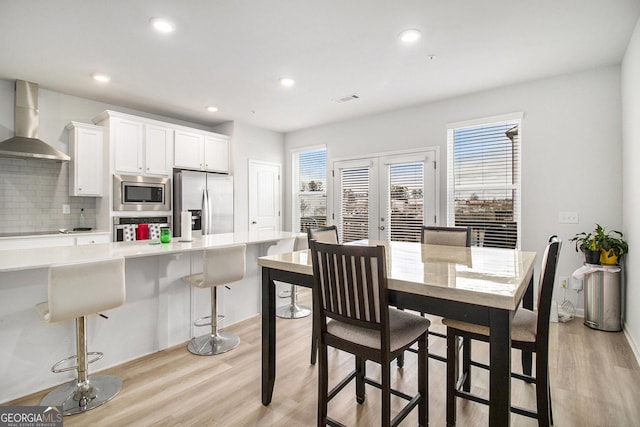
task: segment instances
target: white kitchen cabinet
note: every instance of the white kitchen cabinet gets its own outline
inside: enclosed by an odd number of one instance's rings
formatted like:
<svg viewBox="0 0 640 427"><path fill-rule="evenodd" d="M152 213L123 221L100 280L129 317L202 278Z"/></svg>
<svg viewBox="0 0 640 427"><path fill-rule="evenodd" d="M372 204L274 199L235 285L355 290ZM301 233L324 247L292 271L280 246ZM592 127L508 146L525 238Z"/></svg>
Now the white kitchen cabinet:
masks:
<svg viewBox="0 0 640 427"><path fill-rule="evenodd" d="M174 157L174 167L224 173L229 173L229 140L227 136L204 132L200 133L183 130L176 130L175 134Z"/></svg>
<svg viewBox="0 0 640 427"><path fill-rule="evenodd" d="M145 159L145 174L151 175L166 176L170 175L172 170L172 161L171 156L173 145L173 129L156 125L149 124L145 124L145 141L144 145Z"/></svg>
<svg viewBox="0 0 640 427"><path fill-rule="evenodd" d="M229 138L219 135L205 135L204 148L204 169L208 171L227 173L229 172Z"/></svg>
<svg viewBox="0 0 640 427"><path fill-rule="evenodd" d="M174 151L174 166L177 168L182 168L199 170L203 170L204 156L203 148L204 139L204 135L200 133L191 132L183 130L175 130Z"/></svg>
<svg viewBox="0 0 640 427"><path fill-rule="evenodd" d="M105 243L110 243L110 238L108 232L103 234L92 234L77 236L75 242L77 246L88 245L92 244Z"/></svg>
<svg viewBox="0 0 640 427"><path fill-rule="evenodd" d="M93 120L97 123L103 125L108 131L112 160L112 169L114 173L135 175L168 176L172 173L173 129L170 125L164 126L161 122L111 111L106 111Z"/></svg>
<svg viewBox="0 0 640 427"><path fill-rule="evenodd" d="M103 173L104 154L103 149L103 127L77 122L72 122L67 125L69 132L69 144L71 156L69 168L69 196L76 196L103 197L103 184L104 180Z"/></svg>
<svg viewBox="0 0 640 427"><path fill-rule="evenodd" d="M143 123L136 121L120 118L115 118L109 121L110 132L113 134L112 144L114 159L114 170L119 173L126 173L138 175L143 173L143 157L144 153L143 148L144 141L143 140Z"/></svg>

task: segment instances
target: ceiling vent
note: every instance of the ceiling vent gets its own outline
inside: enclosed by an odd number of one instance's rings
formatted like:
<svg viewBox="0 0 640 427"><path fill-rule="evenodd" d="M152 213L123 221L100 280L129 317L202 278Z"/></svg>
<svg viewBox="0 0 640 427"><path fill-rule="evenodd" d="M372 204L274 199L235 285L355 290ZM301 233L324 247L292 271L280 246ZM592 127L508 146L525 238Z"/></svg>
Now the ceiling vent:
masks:
<svg viewBox="0 0 640 427"><path fill-rule="evenodd" d="M354 94L341 98L333 100L337 103L343 103L355 100L360 98L358 95Z"/></svg>

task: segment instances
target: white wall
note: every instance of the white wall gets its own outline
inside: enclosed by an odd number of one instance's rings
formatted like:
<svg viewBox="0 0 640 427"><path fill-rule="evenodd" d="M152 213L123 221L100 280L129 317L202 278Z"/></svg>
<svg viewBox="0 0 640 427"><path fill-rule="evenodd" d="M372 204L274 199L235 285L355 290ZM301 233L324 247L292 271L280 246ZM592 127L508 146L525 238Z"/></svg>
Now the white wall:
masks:
<svg viewBox="0 0 640 427"><path fill-rule="evenodd" d="M622 65L622 118L623 140L622 152L623 156L623 217L624 231L629 244L630 250L626 260L626 321L624 327L626 335L636 354L636 358L640 361L640 312L636 309L640 304L640 291L638 287L636 275L640 275L640 270L637 266L640 261L640 252L636 249L640 247L640 169L640 96L640 19L627 49Z"/></svg>
<svg viewBox="0 0 640 427"><path fill-rule="evenodd" d="M582 257L575 252L568 239L578 232L592 229L596 222L613 229L620 229L622 225L620 98L620 67L614 66L525 83L362 118L294 132L285 136L287 153L294 148L326 144L329 160L354 155L433 146L441 146L440 170L441 218L446 218L446 123L524 111L522 131L523 157L523 202L522 206L523 228L522 249L537 251L540 259L548 235L558 234L564 242L559 263L558 276L567 276L582 264ZM578 211L580 224L558 224L559 211ZM291 187L286 187L285 223L290 227ZM569 292L574 303L583 308L582 293ZM290 171L290 158L286 159Z"/></svg>
<svg viewBox="0 0 640 427"><path fill-rule="evenodd" d="M284 165L284 137L281 133L262 129L246 123L236 121L215 127L214 130L232 136L233 151L232 155L235 195L234 205L235 213L235 222L234 226L236 231L249 231L249 186L248 173L249 160L256 160Z"/></svg>

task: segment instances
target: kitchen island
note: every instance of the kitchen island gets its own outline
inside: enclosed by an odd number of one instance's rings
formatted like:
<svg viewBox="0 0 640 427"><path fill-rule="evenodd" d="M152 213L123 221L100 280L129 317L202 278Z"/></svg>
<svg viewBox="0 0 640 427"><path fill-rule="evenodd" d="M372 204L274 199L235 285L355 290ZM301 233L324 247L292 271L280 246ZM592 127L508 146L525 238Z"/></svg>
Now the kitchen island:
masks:
<svg viewBox="0 0 640 427"><path fill-rule="evenodd" d="M88 351L103 351L106 357L90 366L92 372L125 362L169 347L185 343L196 333L192 321L209 313L209 289L196 289L182 282L183 276L202 271L202 257L204 249L247 243L247 272L242 282L222 291L220 297L221 312L226 317L220 322L223 327L259 314L261 309L261 277L256 258L266 254L268 247L280 240L295 238L298 234L287 232L238 232L197 237L191 242L181 242L178 237L165 244L152 244L148 241L104 243L87 246L68 246L12 250L0 250L0 370L0 403L5 402L74 379L74 373L54 374L49 371L53 363L75 353L75 330L73 321L50 324L43 320L34 309L36 304L47 300L48 266L59 263L88 261L111 257L124 257L127 292L125 305L104 313L109 319L90 315L88 323Z"/></svg>

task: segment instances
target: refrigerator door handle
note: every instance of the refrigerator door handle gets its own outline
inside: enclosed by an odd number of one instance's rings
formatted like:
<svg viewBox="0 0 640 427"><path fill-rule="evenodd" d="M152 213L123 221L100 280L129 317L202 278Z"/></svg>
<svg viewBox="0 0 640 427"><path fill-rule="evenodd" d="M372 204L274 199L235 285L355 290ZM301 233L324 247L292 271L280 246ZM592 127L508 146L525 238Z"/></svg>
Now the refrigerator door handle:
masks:
<svg viewBox="0 0 640 427"><path fill-rule="evenodd" d="M202 228L202 235L210 234L210 219L209 198L208 191L205 189L203 192L203 197L201 214Z"/></svg>

